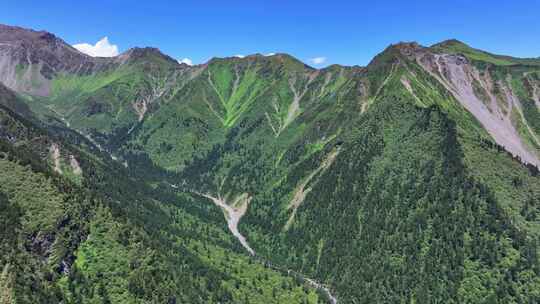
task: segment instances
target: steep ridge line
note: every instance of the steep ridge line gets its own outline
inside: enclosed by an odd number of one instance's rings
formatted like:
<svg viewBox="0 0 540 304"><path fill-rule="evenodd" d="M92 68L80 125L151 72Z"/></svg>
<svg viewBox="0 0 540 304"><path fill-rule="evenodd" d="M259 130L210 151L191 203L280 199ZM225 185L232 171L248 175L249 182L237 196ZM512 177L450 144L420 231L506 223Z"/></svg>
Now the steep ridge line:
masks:
<svg viewBox="0 0 540 304"><path fill-rule="evenodd" d="M382 83L377 89L374 96L362 104L361 109L361 113L365 113L370 105L374 103L377 99L382 90L387 84L394 75L394 74L397 69L398 64L394 63L393 63L391 67L390 73L387 76L383 81Z"/></svg>

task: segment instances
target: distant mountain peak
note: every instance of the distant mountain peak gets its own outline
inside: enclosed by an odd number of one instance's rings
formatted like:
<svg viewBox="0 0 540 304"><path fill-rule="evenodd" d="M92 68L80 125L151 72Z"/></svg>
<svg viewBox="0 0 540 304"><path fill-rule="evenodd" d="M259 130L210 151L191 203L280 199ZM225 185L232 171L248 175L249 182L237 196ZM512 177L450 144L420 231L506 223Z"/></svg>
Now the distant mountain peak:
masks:
<svg viewBox="0 0 540 304"><path fill-rule="evenodd" d="M448 39L435 44L430 47L434 47L439 46L441 47L448 46L464 46L470 48L470 46L463 42L457 39L453 38L452 39Z"/></svg>
<svg viewBox="0 0 540 304"><path fill-rule="evenodd" d="M400 41L400 42L392 44L389 46L390 48L403 49L418 49L423 47L417 42L415 41Z"/></svg>
<svg viewBox="0 0 540 304"><path fill-rule="evenodd" d="M369 64L368 63L368 68L376 68L382 65L392 64L398 61L400 57L404 56L410 58L415 56L415 54L422 51L426 48L414 41L408 42L400 42L390 45L384 50L373 58Z"/></svg>
<svg viewBox="0 0 540 304"><path fill-rule="evenodd" d="M250 54L251 55L241 56L217 57L210 58L207 64L211 64L227 62L242 64L243 63L265 63L277 66L279 65L287 69L304 70L302 69L312 70L316 69L308 65L297 58L291 55L284 53L274 53L270 55L265 55L260 53Z"/></svg>
<svg viewBox="0 0 540 304"><path fill-rule="evenodd" d="M48 47L53 48L63 46L73 51L76 50L55 35L46 31L37 31L20 27L0 24L0 42L5 46L11 46L42 47Z"/></svg>
<svg viewBox="0 0 540 304"><path fill-rule="evenodd" d="M45 96L49 94L49 82L57 73L64 72L84 72L93 67L99 61L80 52L53 34L45 31L36 31L20 27L5 25L0 25L0 81L10 88L18 92L23 92L38 95Z"/></svg>
<svg viewBox="0 0 540 304"><path fill-rule="evenodd" d="M152 60L152 58L169 62L176 65L178 61L162 52L158 48L152 47L133 47L125 52L113 58L117 58L126 61L139 61Z"/></svg>

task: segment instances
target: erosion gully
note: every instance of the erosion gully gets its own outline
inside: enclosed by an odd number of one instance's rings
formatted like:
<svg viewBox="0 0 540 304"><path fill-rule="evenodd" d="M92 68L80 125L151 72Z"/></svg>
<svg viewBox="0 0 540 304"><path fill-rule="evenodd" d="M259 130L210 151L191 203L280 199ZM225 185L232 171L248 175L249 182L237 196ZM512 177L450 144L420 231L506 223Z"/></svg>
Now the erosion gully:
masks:
<svg viewBox="0 0 540 304"><path fill-rule="evenodd" d="M246 212L249 201L249 197L246 197L244 202L238 206L231 205L226 202L225 199L219 196L217 197L207 193L201 193L194 191L187 191L199 196L207 198L223 210L225 218L228 224L228 228L233 235L247 251L249 255L265 266L280 272L285 272L290 276L298 278L312 287L321 291L325 294L330 304L337 304L338 302L337 298L333 295L329 287L319 282L293 270L274 264L263 257L257 255L256 253L249 244L246 238L238 231L238 225L241 218ZM178 190L179 186L170 184L171 187Z"/></svg>

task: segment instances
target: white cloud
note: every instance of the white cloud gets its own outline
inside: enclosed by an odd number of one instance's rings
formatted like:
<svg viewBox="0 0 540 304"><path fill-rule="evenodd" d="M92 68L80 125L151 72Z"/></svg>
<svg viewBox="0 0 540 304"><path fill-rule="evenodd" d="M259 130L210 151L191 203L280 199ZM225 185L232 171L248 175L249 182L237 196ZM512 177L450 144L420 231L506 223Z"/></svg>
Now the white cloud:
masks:
<svg viewBox="0 0 540 304"><path fill-rule="evenodd" d="M183 58L182 60L178 60L179 63L183 63L189 65L189 66L193 65L193 63L191 59L187 58Z"/></svg>
<svg viewBox="0 0 540 304"><path fill-rule="evenodd" d="M266 56L273 56L277 54L272 52L265 55Z"/></svg>
<svg viewBox="0 0 540 304"><path fill-rule="evenodd" d="M81 52L93 57L113 57L119 55L118 46L110 43L107 36L100 40L94 45L86 43L76 44L72 46Z"/></svg>
<svg viewBox="0 0 540 304"><path fill-rule="evenodd" d="M246 56L239 54L233 56L239 58L243 58Z"/></svg>
<svg viewBox="0 0 540 304"><path fill-rule="evenodd" d="M315 65L319 65L324 63L328 60L327 59L326 57L316 57L308 59L309 62Z"/></svg>

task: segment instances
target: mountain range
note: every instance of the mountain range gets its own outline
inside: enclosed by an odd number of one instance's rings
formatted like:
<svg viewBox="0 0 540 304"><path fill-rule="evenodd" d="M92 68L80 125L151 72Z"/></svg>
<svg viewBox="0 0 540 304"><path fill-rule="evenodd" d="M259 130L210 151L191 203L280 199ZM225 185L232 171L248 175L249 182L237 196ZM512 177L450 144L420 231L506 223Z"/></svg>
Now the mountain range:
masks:
<svg viewBox="0 0 540 304"><path fill-rule="evenodd" d="M188 66L153 48L134 48L112 58L86 56L51 33L0 24L0 293L0 303L538 303L540 299L540 176L540 59L494 55L452 39L427 47L410 41L390 45L365 67L332 65L318 70L287 54L215 58L204 64Z"/></svg>

